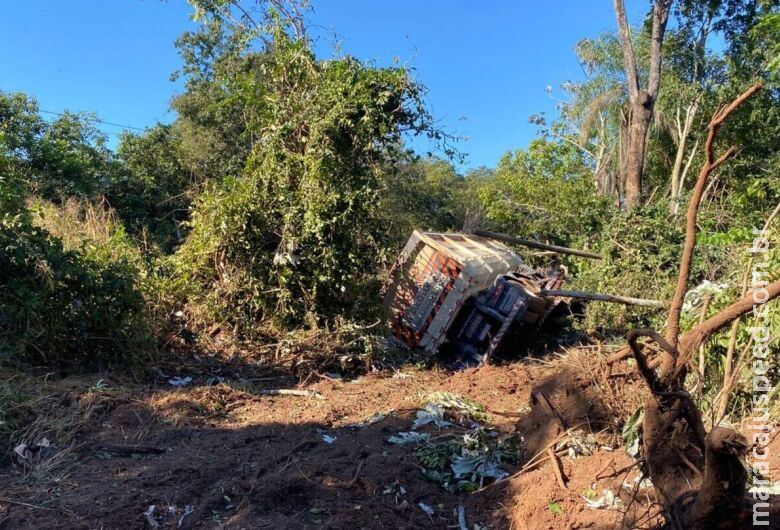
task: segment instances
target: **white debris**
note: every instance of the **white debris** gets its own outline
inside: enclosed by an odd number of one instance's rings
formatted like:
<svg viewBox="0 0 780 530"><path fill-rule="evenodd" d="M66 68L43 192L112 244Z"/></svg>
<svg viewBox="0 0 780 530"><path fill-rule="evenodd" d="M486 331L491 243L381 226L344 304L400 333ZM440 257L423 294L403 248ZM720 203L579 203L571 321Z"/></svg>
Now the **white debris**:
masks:
<svg viewBox="0 0 780 530"><path fill-rule="evenodd" d="M416 419L413 424L412 428L415 429L427 424L432 423L441 428L452 424L444 419L444 409L439 405L432 403L427 403L422 410L419 410L416 415Z"/></svg>
<svg viewBox="0 0 780 530"><path fill-rule="evenodd" d="M191 383L193 379L189 376L183 377L176 376L168 380L169 385L180 387L185 386Z"/></svg>
<svg viewBox="0 0 780 530"><path fill-rule="evenodd" d="M51 442L45 437L41 437L33 446L29 446L24 442L19 444L14 448L14 452L21 458L30 462L44 459L49 457L53 452Z"/></svg>
<svg viewBox="0 0 780 530"><path fill-rule="evenodd" d="M413 443L419 443L428 441L430 435L426 433L420 433L412 431L408 432L399 432L397 435L391 436L387 439L388 442L397 445L405 445Z"/></svg>
<svg viewBox="0 0 780 530"><path fill-rule="evenodd" d="M467 520L466 519L465 509L461 504L457 508L457 516L458 520L459 530L468 530Z"/></svg>
<svg viewBox="0 0 780 530"><path fill-rule="evenodd" d="M623 504L620 498L615 495L610 489L603 489L603 496L597 499L591 500L584 496L582 497L585 501L587 507L591 509L596 509L619 510L622 508Z"/></svg>
<svg viewBox="0 0 780 530"><path fill-rule="evenodd" d="M194 513L194 508L190 505L186 505L184 509L184 511L181 517L179 518L177 526L181 528L185 518L193 513Z"/></svg>
<svg viewBox="0 0 780 530"><path fill-rule="evenodd" d="M430 516L434 515L435 511L431 506L423 502L418 502L418 507L425 513Z"/></svg>
<svg viewBox="0 0 780 530"><path fill-rule="evenodd" d="M155 509L155 505L151 505L142 513L145 517L151 528L158 528L159 524L154 516Z"/></svg>
<svg viewBox="0 0 780 530"><path fill-rule="evenodd" d="M30 457L29 456L26 443L21 443L14 448L15 453L19 455L20 457L24 459L28 459Z"/></svg>
<svg viewBox="0 0 780 530"><path fill-rule="evenodd" d="M685 295L684 299L683 308L682 308L684 312L691 312L702 304L705 297L714 295L724 291L730 286L724 282L719 284L704 280L701 284L688 291Z"/></svg>
<svg viewBox="0 0 780 530"><path fill-rule="evenodd" d="M469 451L464 448L463 454L454 458L450 466L454 474L455 478L461 478L465 476L475 477L485 477L492 478L499 480L508 476L508 473L499 467L499 461L496 455L492 452L475 452Z"/></svg>
<svg viewBox="0 0 780 530"><path fill-rule="evenodd" d="M623 482L622 487L625 489L633 491L635 487L639 491L649 490L655 487L649 477L644 477L644 479L640 473L634 480L630 481L627 480Z"/></svg>
<svg viewBox="0 0 780 530"><path fill-rule="evenodd" d="M384 412L378 412L370 416L361 422L353 423L346 426L354 428L363 428L380 422L387 418L388 415L392 414L395 411L391 409L391 410Z"/></svg>
<svg viewBox="0 0 780 530"><path fill-rule="evenodd" d="M334 443L337 439L337 437L326 434L323 434L322 437L323 442L327 443L325 444L330 444Z"/></svg>

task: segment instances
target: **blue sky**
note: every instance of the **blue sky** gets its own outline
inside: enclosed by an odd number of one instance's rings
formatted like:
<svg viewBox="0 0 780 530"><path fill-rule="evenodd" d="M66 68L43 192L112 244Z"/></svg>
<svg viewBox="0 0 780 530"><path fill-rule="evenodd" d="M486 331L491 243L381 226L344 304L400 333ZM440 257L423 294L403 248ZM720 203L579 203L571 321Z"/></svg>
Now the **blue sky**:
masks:
<svg viewBox="0 0 780 530"><path fill-rule="evenodd" d="M322 56L330 56L330 32L337 32L344 52L380 65L392 65L394 56L415 69L418 78L429 87L429 104L442 125L470 139L459 146L468 156L467 167L493 166L504 152L523 147L536 135L536 128L526 122L529 115L539 112L554 114L555 103L544 88L583 77L572 50L579 39L614 30L616 25L611 0L492 0L314 0L313 30L323 36L317 46ZM0 65L0 91L23 91L37 98L43 110L96 111L102 120L141 128L176 118L166 107L181 85L170 81L170 74L181 64L172 43L180 33L195 26L189 19L191 9L185 0L4 0L0 2L0 49L5 50ZM649 3L645 0L626 0L630 22L638 23ZM120 128L101 126L107 133L115 135Z"/></svg>

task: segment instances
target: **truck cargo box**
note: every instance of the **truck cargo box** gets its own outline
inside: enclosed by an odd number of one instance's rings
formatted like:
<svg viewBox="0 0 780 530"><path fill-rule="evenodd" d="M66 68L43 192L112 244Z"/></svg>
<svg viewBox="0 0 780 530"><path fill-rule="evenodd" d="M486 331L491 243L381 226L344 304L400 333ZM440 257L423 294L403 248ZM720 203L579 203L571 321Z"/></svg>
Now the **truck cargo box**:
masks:
<svg viewBox="0 0 780 530"><path fill-rule="evenodd" d="M492 286L498 276L517 269L523 262L520 256L499 242L470 234L421 232L415 230L395 263L384 287L384 303L390 310L390 324L394 335L410 348L420 347L431 353L436 352L446 336L448 330L465 301L470 297Z"/></svg>

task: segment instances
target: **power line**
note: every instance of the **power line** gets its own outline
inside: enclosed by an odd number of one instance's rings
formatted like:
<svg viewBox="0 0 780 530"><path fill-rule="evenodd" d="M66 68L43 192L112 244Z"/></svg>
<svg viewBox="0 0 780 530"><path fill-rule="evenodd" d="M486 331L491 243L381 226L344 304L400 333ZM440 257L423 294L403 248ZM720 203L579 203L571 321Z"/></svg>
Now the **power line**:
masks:
<svg viewBox="0 0 780 530"><path fill-rule="evenodd" d="M89 118L89 121L106 125L118 127L121 127L125 129L133 130L141 132L145 132L146 129L144 129L132 126L126 125L110 122L108 122L93 118ZM39 110L39 112L53 115L62 116L66 114L66 113L45 110Z"/></svg>

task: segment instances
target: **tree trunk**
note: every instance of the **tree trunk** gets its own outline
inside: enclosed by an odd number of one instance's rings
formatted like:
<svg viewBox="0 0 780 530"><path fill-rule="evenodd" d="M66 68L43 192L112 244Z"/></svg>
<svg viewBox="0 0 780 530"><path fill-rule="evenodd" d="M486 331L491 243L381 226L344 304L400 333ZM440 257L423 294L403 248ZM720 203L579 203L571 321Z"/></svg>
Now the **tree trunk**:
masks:
<svg viewBox="0 0 780 530"><path fill-rule="evenodd" d="M630 207L638 206L641 201L642 179L646 148L646 141L653 113L653 98L645 91L641 89L639 98L631 103L629 124L625 184L625 197L626 205Z"/></svg>
<svg viewBox="0 0 780 530"><path fill-rule="evenodd" d="M644 90L639 86L639 73L634 52L623 0L614 0L614 7L618 24L621 47L623 51L630 104L626 155L626 169L622 179L625 184L625 202L627 207L640 206L643 168L645 159L647 134L653 115L653 108L659 92L661 73L661 49L672 0L655 0L653 10L647 86Z"/></svg>

